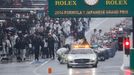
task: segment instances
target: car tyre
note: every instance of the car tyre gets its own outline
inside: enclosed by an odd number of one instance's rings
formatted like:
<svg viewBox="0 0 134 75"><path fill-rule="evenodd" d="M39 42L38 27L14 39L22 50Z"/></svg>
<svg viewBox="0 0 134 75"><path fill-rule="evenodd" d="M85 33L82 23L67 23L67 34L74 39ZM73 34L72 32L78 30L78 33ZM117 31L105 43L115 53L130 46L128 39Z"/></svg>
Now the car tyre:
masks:
<svg viewBox="0 0 134 75"><path fill-rule="evenodd" d="M103 56L102 61L105 61L105 57L104 58Z"/></svg>
<svg viewBox="0 0 134 75"><path fill-rule="evenodd" d="M60 64L63 64L62 60L61 62L60 60Z"/></svg>
<svg viewBox="0 0 134 75"><path fill-rule="evenodd" d="M68 64L67 65L67 68L71 68L73 67Z"/></svg>
<svg viewBox="0 0 134 75"><path fill-rule="evenodd" d="M92 66L95 68L97 68L97 63Z"/></svg>

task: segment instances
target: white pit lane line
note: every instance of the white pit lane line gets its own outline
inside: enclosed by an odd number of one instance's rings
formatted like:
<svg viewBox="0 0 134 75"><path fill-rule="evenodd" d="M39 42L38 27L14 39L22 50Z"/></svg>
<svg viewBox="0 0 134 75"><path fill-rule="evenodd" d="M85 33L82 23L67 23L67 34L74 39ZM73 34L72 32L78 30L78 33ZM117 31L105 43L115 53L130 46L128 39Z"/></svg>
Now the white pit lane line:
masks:
<svg viewBox="0 0 134 75"><path fill-rule="evenodd" d="M35 75L40 75L37 71L43 66L49 62L50 61L52 60L50 59L48 60L40 65L40 66L34 69L33 72Z"/></svg>

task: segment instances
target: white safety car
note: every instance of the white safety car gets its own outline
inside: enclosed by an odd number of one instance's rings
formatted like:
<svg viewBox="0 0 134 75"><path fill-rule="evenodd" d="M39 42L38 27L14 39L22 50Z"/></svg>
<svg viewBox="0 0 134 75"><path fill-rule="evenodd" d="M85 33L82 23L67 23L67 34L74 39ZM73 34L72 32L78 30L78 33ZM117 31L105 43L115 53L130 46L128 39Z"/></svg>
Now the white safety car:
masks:
<svg viewBox="0 0 134 75"><path fill-rule="evenodd" d="M67 66L68 68L75 67L90 67L91 64L93 67L97 67L98 61L98 59L97 54L93 51L94 50L90 48L86 48L87 46L86 45L81 46L83 45L79 46L75 46L75 48L71 49L67 57ZM84 47L85 46L85 49ZM79 48L80 47L82 48Z"/></svg>

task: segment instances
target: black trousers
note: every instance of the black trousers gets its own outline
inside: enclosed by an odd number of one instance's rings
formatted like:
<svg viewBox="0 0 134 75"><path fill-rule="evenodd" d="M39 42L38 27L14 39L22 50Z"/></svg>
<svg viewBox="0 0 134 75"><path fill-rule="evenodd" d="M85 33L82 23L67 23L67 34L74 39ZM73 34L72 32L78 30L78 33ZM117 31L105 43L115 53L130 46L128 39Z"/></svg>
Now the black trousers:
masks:
<svg viewBox="0 0 134 75"><path fill-rule="evenodd" d="M52 57L55 58L54 47L49 47L49 54L52 59Z"/></svg>
<svg viewBox="0 0 134 75"><path fill-rule="evenodd" d="M39 58L39 48L35 48L34 52L35 54L35 60L37 60L38 62Z"/></svg>
<svg viewBox="0 0 134 75"><path fill-rule="evenodd" d="M43 47L42 50L42 56L46 58L50 57L49 56L48 47Z"/></svg>

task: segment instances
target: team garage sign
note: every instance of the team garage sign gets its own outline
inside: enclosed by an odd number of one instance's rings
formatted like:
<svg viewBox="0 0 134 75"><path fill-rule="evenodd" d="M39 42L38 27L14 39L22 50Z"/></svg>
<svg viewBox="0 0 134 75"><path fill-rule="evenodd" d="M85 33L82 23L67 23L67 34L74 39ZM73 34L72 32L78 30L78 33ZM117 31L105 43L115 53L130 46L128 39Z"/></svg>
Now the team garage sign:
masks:
<svg viewBox="0 0 134 75"><path fill-rule="evenodd" d="M119 17L134 16L134 0L49 0L49 15L52 17L90 17L88 16L93 17L117 17L115 16Z"/></svg>

